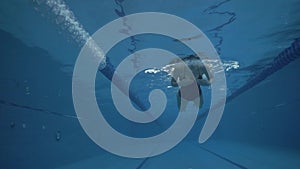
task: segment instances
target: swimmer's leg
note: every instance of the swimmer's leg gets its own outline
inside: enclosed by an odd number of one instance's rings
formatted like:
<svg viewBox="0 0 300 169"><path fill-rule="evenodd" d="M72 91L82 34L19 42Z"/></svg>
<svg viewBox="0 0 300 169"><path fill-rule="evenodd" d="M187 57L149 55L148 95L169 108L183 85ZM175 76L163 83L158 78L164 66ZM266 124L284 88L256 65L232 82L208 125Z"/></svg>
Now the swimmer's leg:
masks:
<svg viewBox="0 0 300 169"><path fill-rule="evenodd" d="M176 97L177 95L177 105L179 110L180 110L181 102L181 97L180 90L178 90Z"/></svg>
<svg viewBox="0 0 300 169"><path fill-rule="evenodd" d="M199 109L203 106L204 102L204 100L202 92L200 85L196 85L198 86L199 94L200 101L199 105Z"/></svg>
<svg viewBox="0 0 300 169"><path fill-rule="evenodd" d="M178 87L178 85L175 79L172 77L171 80L171 85L174 87Z"/></svg>
<svg viewBox="0 0 300 169"><path fill-rule="evenodd" d="M200 85L196 85L198 86L199 93L199 97L197 97L197 98L193 100L194 105L197 106L199 103L199 109L202 108L204 101L201 89Z"/></svg>
<svg viewBox="0 0 300 169"><path fill-rule="evenodd" d="M178 90L177 97L177 101L178 109L181 111L185 111L188 103L188 100L181 98L180 90Z"/></svg>
<svg viewBox="0 0 300 169"><path fill-rule="evenodd" d="M197 96L197 98L193 100L194 105L197 106L199 103L199 109L202 108L203 104L204 103L202 94L200 94L198 98Z"/></svg>

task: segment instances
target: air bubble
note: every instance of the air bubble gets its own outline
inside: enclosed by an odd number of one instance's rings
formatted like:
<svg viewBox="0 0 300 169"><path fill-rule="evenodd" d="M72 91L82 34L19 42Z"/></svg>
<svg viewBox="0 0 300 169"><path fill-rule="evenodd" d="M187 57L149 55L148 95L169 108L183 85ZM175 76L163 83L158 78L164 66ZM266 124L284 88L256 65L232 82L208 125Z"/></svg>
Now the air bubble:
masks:
<svg viewBox="0 0 300 169"><path fill-rule="evenodd" d="M10 124L10 128L14 128L15 126L15 122L11 122Z"/></svg>
<svg viewBox="0 0 300 169"><path fill-rule="evenodd" d="M61 139L61 133L59 129L56 133L56 141L60 141Z"/></svg>

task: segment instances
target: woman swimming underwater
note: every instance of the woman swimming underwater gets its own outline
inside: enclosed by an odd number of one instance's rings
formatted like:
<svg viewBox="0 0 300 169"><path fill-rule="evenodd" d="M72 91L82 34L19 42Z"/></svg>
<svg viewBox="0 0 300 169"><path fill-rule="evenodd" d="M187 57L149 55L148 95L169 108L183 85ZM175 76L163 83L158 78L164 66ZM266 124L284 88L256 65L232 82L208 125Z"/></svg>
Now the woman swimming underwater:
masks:
<svg viewBox="0 0 300 169"><path fill-rule="evenodd" d="M177 104L180 111L185 111L189 101L192 101L195 105L199 104L199 108L201 108L203 104L203 98L201 88L200 86L208 86L212 84L213 78L213 74L211 71L206 69L210 68L202 62L198 56L192 55L187 56L181 59L176 59L170 62L170 64L165 67L171 76L172 76L171 81L171 85L174 87L179 87L177 95Z"/></svg>

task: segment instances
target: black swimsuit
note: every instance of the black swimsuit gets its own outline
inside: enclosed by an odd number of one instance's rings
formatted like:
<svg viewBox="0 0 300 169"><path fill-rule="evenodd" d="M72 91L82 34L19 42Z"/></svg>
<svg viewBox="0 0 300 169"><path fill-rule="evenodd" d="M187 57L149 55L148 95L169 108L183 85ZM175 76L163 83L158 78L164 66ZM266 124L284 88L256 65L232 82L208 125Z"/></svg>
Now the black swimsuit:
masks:
<svg viewBox="0 0 300 169"><path fill-rule="evenodd" d="M182 87L180 89L178 92L178 96L184 98L185 100L192 101L198 97L202 94L202 92L199 84L195 84L197 83L195 82L190 85ZM196 85L198 87L199 93L194 90L193 89L193 85ZM185 93L182 96L181 92Z"/></svg>
<svg viewBox="0 0 300 169"><path fill-rule="evenodd" d="M181 87L179 91L178 92L178 96L183 98L189 101L191 101L202 95L202 93L200 85L195 81L195 82L187 86ZM173 77L171 82L172 86L176 86L177 87L178 85L175 80ZM193 89L193 85L196 85L198 87L199 93L194 90ZM198 79L202 79L202 77L203 76L199 75ZM181 91L184 91L184 95L181 95Z"/></svg>

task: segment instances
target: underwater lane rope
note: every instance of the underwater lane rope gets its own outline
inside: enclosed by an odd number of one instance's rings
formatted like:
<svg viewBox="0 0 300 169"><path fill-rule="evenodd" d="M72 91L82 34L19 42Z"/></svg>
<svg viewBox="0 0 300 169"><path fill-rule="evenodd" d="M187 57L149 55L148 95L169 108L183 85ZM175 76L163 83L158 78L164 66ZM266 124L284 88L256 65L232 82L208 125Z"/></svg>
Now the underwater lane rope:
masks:
<svg viewBox="0 0 300 169"><path fill-rule="evenodd" d="M226 99L227 101L228 102L232 100L247 90L251 88L265 79L282 68L295 60L300 58L300 38L297 38L291 45L291 46L287 48L283 51L276 57L274 58L272 63L267 65L266 68L261 71L257 76L252 79L250 79L250 81L243 86L238 89L234 92Z"/></svg>
<svg viewBox="0 0 300 169"><path fill-rule="evenodd" d="M35 0L33 1L39 5L44 3L48 6L54 15L57 19L57 25L65 26L67 31L71 34L74 40L80 45L84 44L91 38L89 34L78 21L74 14L69 8L63 0ZM115 72L115 68L114 67L109 60L109 59L102 55L103 53L101 49L94 43L94 41L89 41L87 45L95 54L96 56L101 57L101 59L105 60L105 64L100 64L99 70L105 77L111 81L113 76ZM81 118L76 116L71 115L67 115L63 113L44 109L31 106L24 105L12 102L8 102L4 100L0 100L0 104L3 105L10 106L23 109L51 114L57 116L69 118ZM138 96L134 90L130 90L128 94L122 85L126 84L121 80L124 80L116 74L118 80L116 85L125 95L134 96L129 98L142 110L145 111L147 108ZM152 115L148 113L150 117ZM122 2L122 0L117 1Z"/></svg>
<svg viewBox="0 0 300 169"><path fill-rule="evenodd" d="M263 70L257 76L250 80L245 85L238 89L229 96L227 97L226 102L227 103L231 101L235 98L256 85L274 73L286 66L290 63L300 58L300 37L299 37L292 43L290 47L287 48L283 51L276 57L274 58L272 63L266 65L269 65ZM224 160L242 169L246 169L246 167L231 160L212 151L200 146L200 148ZM198 121L203 118L208 112L208 110L207 110L199 115L198 116L196 122L200 122ZM150 157L144 159L136 169L141 169L142 167ZM219 105L214 105L217 106Z"/></svg>
<svg viewBox="0 0 300 169"><path fill-rule="evenodd" d="M98 69L104 76L112 82L114 82L117 87L122 91L123 91L123 93L129 97L131 101L135 103L142 111L146 111L147 109L147 108L143 102L141 100L138 94L133 90L129 90L129 93L126 92L126 85L124 84L124 80L119 76L114 67L111 63L109 59L110 58L106 58L106 67L103 69ZM116 81L112 81L113 75L117 79ZM152 114L147 113L150 115Z"/></svg>
<svg viewBox="0 0 300 169"><path fill-rule="evenodd" d="M244 85L236 90L226 98L226 103L228 103L246 91L250 89L274 73L286 66L290 63L300 58L300 37L296 38L292 44L276 56L271 63L267 64L266 65L264 69L256 76L251 79ZM209 111L209 109L198 115L197 121L203 118ZM212 107L218 107L218 103Z"/></svg>
<svg viewBox="0 0 300 169"><path fill-rule="evenodd" d="M231 101L246 91L250 89L271 75L284 67L295 60L300 58L300 38L297 38L291 45L291 46L287 48L283 51L276 57L274 58L272 63L270 64L266 64L268 65L265 69L261 71L261 73L256 76L243 86L235 91L231 95L226 98L226 103L230 102ZM245 169L246 167L231 160L212 151L208 150L208 149L201 146L200 147L200 148L224 160L242 169ZM196 122L200 120L202 118L208 113L208 109L207 111L198 116L197 120Z"/></svg>
<svg viewBox="0 0 300 169"><path fill-rule="evenodd" d="M116 73L114 67L106 57L103 52L101 48L98 47L96 43L75 16L73 12L69 9L68 5L62 0L34 0L38 5L45 4L49 8L52 13L58 20L59 17L59 22L55 22L59 25L68 27L66 29L77 43L80 45L85 45L93 52L95 56L101 59L100 65L98 70L106 77L111 81L114 74L118 77L118 83L113 84L122 91L126 95L130 96L131 101L135 103L135 104L144 111L148 108L144 104L140 99L135 91L130 90L129 94L126 90L125 81ZM124 10L121 3L125 0L114 0L119 5L121 10L114 10L120 17L125 16ZM123 25L126 26L125 20ZM152 114L147 113L150 115Z"/></svg>
<svg viewBox="0 0 300 169"><path fill-rule="evenodd" d="M89 34L78 21L72 11L70 11L68 7L63 0L33 0L40 6L43 2L48 6L55 16L56 17L61 19L56 24L67 26L67 30L71 35L75 35L77 36L72 36L76 42L80 45L84 44L86 42L91 38ZM148 109L138 96L135 91L129 89L129 93L126 92L123 80L115 71L114 67L111 63L109 59L104 56L101 56L102 52L100 48L95 44L91 40L89 44L88 42L88 46L96 55L105 59L105 64L100 65L99 71L108 79L111 81L115 72L118 80L115 85L126 95L130 97L131 101L135 103L141 110L145 111ZM81 118L79 117L65 114L60 112L52 111L41 108L19 104L12 102L8 102L4 100L0 100L0 104L29 110L34 111L50 114L57 116L69 118ZM122 2L124 0L118 0L118 2ZM162 125L157 122L160 127ZM152 114L146 113L150 116Z"/></svg>

